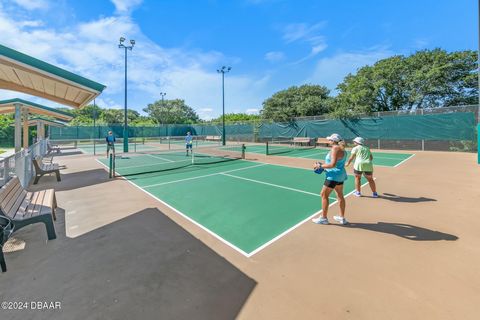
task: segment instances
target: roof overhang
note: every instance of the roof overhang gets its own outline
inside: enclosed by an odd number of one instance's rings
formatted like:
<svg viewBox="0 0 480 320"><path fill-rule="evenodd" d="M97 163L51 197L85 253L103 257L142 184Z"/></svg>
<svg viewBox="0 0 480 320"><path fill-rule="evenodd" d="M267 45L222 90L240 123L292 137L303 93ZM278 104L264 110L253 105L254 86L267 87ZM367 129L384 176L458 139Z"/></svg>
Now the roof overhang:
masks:
<svg viewBox="0 0 480 320"><path fill-rule="evenodd" d="M104 90L106 86L70 72L45 62L4 46L0 45L0 89L3 89L21 92L43 98L76 108L79 108L87 104L95 98Z"/></svg>
<svg viewBox="0 0 480 320"><path fill-rule="evenodd" d="M42 118L32 118L34 119L29 119L27 123L29 127L30 126L37 126L38 123L42 123L45 125L53 126L58 127L63 127L67 124L59 121ZM14 124L11 124L11 126L14 126Z"/></svg>
<svg viewBox="0 0 480 320"><path fill-rule="evenodd" d="M72 120L73 116L69 113L45 106L31 102L20 99L16 98L18 99L13 99L0 101L0 114L13 113L15 112L15 106L18 105L28 108L30 114L34 114L53 117L57 119L68 121Z"/></svg>

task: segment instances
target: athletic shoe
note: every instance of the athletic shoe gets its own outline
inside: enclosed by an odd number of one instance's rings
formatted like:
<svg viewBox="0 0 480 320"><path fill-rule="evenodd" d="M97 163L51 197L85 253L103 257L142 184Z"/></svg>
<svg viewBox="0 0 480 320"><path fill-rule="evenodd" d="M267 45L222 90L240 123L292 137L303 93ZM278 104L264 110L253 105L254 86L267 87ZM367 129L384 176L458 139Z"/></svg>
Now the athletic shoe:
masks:
<svg viewBox="0 0 480 320"><path fill-rule="evenodd" d="M373 198L378 198L379 197L377 192L373 192Z"/></svg>
<svg viewBox="0 0 480 320"><path fill-rule="evenodd" d="M320 218L316 218L312 219L312 223L313 222L317 224L321 224L325 225L329 224L328 218L318 217Z"/></svg>
<svg viewBox="0 0 480 320"><path fill-rule="evenodd" d="M360 197L361 197L361 192L357 191L355 191L354 194L355 196Z"/></svg>
<svg viewBox="0 0 480 320"><path fill-rule="evenodd" d="M334 218L333 216L334 220L343 225L349 224L348 223L348 222L344 217L338 216L334 216Z"/></svg>

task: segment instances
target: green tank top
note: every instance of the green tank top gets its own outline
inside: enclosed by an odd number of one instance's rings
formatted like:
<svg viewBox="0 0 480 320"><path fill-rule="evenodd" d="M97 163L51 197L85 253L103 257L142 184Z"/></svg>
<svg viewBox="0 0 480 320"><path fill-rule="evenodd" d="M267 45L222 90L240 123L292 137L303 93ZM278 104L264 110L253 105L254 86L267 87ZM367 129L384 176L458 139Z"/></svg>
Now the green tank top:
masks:
<svg viewBox="0 0 480 320"><path fill-rule="evenodd" d="M356 155L354 163L354 169L358 171L363 171L372 172L373 170L373 164L371 160L370 161L371 154L371 150L367 147L362 145L358 145L352 149L351 153Z"/></svg>

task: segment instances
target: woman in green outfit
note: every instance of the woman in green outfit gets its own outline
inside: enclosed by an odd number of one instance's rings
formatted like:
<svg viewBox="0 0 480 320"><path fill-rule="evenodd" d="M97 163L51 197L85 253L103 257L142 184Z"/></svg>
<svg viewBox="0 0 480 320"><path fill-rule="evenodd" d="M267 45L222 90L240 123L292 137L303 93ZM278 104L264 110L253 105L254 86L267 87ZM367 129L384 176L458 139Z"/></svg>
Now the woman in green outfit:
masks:
<svg viewBox="0 0 480 320"><path fill-rule="evenodd" d="M354 164L355 184L355 190L354 195L360 197L361 195L360 189L361 183L361 179L362 173L368 181L373 194L374 199L378 197L376 190L376 186L373 177L373 156L369 148L364 145L364 139L360 137L356 137L353 141L355 143L355 147L351 151L351 155L346 165L349 166L352 161L355 160Z"/></svg>

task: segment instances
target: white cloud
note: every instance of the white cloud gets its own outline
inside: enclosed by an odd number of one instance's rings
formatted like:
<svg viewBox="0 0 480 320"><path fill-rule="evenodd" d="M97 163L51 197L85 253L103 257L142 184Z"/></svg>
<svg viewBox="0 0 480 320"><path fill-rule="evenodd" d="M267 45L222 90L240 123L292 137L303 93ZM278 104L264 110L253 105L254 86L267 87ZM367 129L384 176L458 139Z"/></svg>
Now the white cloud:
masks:
<svg viewBox="0 0 480 320"><path fill-rule="evenodd" d="M309 83L316 83L327 86L329 89L334 90L338 84L342 82L345 76L346 76L350 73L355 73L360 68L366 65L371 65L381 59L386 58L394 54L394 53L385 47L377 47L359 52L343 52L332 56L319 59L316 64L313 74L304 82Z"/></svg>
<svg viewBox="0 0 480 320"><path fill-rule="evenodd" d="M195 108L206 105L213 110L208 114L214 118L221 113L221 77L215 70L226 62L235 61L239 59L226 57L221 52L179 48L164 48L153 42L143 34L138 25L127 15L101 17L95 20L70 25L66 28L58 29L40 25L32 30L30 20L14 18L0 9L0 30L2 44L106 85L106 89L96 101L101 107L118 108L123 107L124 74L124 51L118 48L118 38L123 35L128 39L136 39L136 44L133 50L128 52L128 106L140 111L149 103L160 99L159 92L167 92L166 99L185 99L186 103ZM225 94L226 112L230 112L236 108L244 110L246 106L259 106L265 97L265 89L270 79L269 75L254 77L238 74L233 62L233 69L225 77ZM6 96L6 91L0 89L0 99ZM54 105L45 101L45 105Z"/></svg>
<svg viewBox="0 0 480 320"><path fill-rule="evenodd" d="M311 47L310 53L306 56L300 59L293 64L296 64L302 62L315 56L326 49L327 45L325 37L318 33L325 27L326 23L325 20L321 22L311 26L305 23L290 24L285 27L283 37L287 44L295 42L301 42L309 44Z"/></svg>
<svg viewBox="0 0 480 320"><path fill-rule="evenodd" d="M19 22L19 26L22 27L32 27L30 28L40 27L44 25L44 23L42 21L38 20L31 20L27 21L23 21Z"/></svg>
<svg viewBox="0 0 480 320"><path fill-rule="evenodd" d="M283 52L273 51L271 52L267 52L265 55L265 59L270 62L277 62L281 61L285 59L285 55Z"/></svg>
<svg viewBox="0 0 480 320"><path fill-rule="evenodd" d="M15 3L25 9L30 10L44 10L48 8L49 6L48 2L45 0L13 0Z"/></svg>
<svg viewBox="0 0 480 320"><path fill-rule="evenodd" d="M143 2L143 0L111 0L115 7L117 12L120 13L128 13L132 11L132 10Z"/></svg>
<svg viewBox="0 0 480 320"><path fill-rule="evenodd" d="M311 26L305 23L296 23L287 25L284 29L284 33L283 38L288 43L301 40L305 40L309 42L316 43L323 41L323 37L319 36L318 33L326 24L324 20L323 22L318 23Z"/></svg>
<svg viewBox="0 0 480 320"><path fill-rule="evenodd" d="M250 109L246 109L245 113L250 114L257 114L259 113L259 109L255 108L248 108Z"/></svg>

